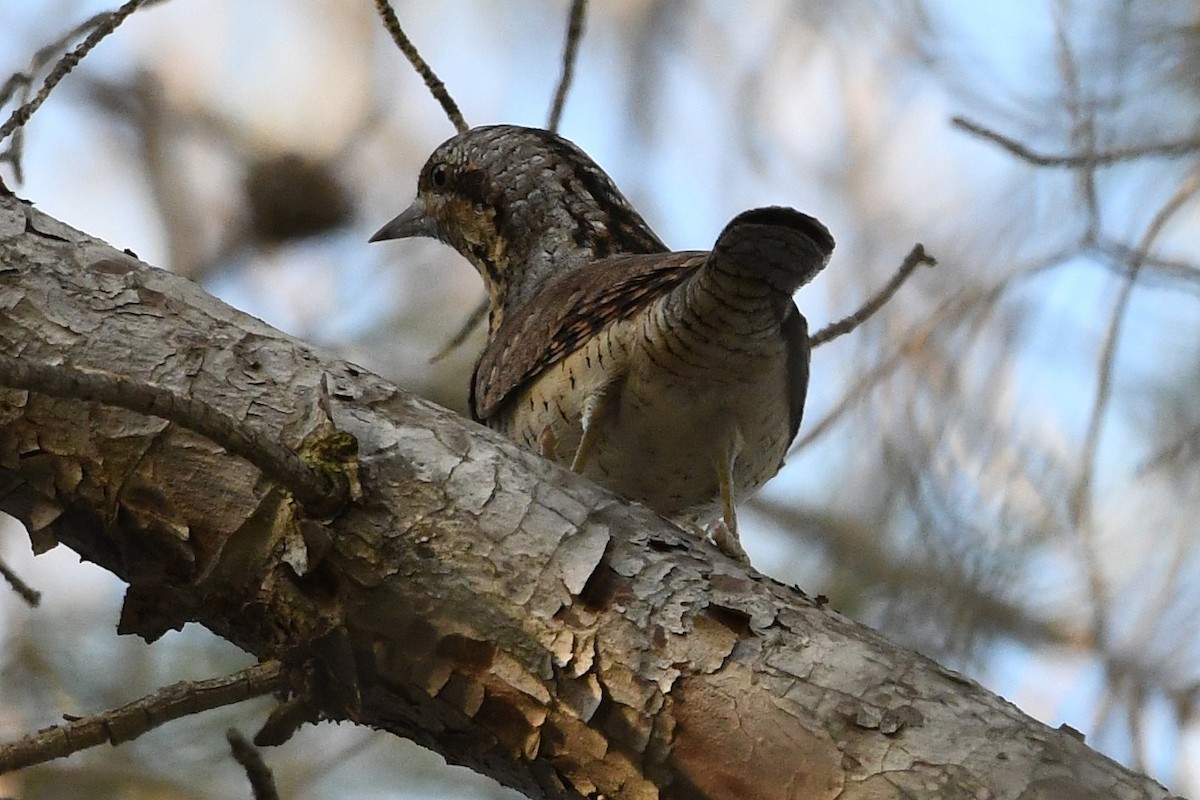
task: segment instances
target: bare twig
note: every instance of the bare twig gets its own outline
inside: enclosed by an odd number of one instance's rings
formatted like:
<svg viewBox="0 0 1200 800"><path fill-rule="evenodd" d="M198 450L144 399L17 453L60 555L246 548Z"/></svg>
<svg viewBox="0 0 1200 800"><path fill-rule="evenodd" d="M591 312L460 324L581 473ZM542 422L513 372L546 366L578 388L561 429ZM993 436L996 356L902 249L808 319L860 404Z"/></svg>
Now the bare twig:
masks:
<svg viewBox="0 0 1200 800"><path fill-rule="evenodd" d="M375 6L390 36L424 82L431 93L441 106L458 133L468 130L468 126L455 102L450 96L444 84L420 54L404 32L388 0L375 0Z"/></svg>
<svg viewBox="0 0 1200 800"><path fill-rule="evenodd" d="M1075 627L1072 622L1048 620L1021 604L1006 598L964 575L947 576L944 565L931 563L922 556L897 554L889 543L881 537L873 524L851 514L841 514L822 509L799 507L757 495L746 503L746 507L780 524L790 535L802 537L815 548L830 555L829 561L856 575L850 584L855 587L868 586L884 589L888 587L934 585L947 588L948 576L962 606L972 607L998 631L1013 636L1024 642L1049 643L1068 648L1082 648L1089 645L1087 631Z"/></svg>
<svg viewBox="0 0 1200 800"><path fill-rule="evenodd" d="M37 607L40 602L41 593L33 589L29 586L2 560L0 560L0 575L21 598L31 607Z"/></svg>
<svg viewBox="0 0 1200 800"><path fill-rule="evenodd" d="M1144 462L1136 473L1141 477L1152 470L1180 461L1191 449L1200 451L1200 426L1194 426L1172 443L1158 451Z"/></svg>
<svg viewBox="0 0 1200 800"><path fill-rule="evenodd" d="M1073 148L1084 153L1096 153L1096 131L1094 107L1080 81L1080 70L1068 30L1066 3L1058 2L1055 7L1055 26L1056 60L1064 89L1064 100L1071 122L1070 141ZM1096 189L1096 163L1090 162L1079 165L1074 176L1078 192L1086 212L1087 226L1083 237L1084 241L1093 241L1100 228L1099 200Z"/></svg>
<svg viewBox="0 0 1200 800"><path fill-rule="evenodd" d="M1054 155L1038 153L1019 141L994 131L979 123L960 116L954 116L950 122L954 127L991 142L1024 161L1036 166L1070 168L1089 166L1105 166L1147 157L1180 157L1200 152L1200 138L1192 138L1079 154Z"/></svg>
<svg viewBox="0 0 1200 800"><path fill-rule="evenodd" d="M447 340L435 355L428 360L431 364L439 362L461 346L484 319L488 315L489 303L486 298L480 301L460 326L454 335Z"/></svg>
<svg viewBox="0 0 1200 800"><path fill-rule="evenodd" d="M899 342L889 355L856 380L843 394L841 398L825 416L814 424L806 427L806 434L792 444L788 452L792 455L811 444L831 429L856 403L865 398L868 392L892 374L903 362L905 358L920 350L928 339L941 326L961 321L975 309L986 308L993 304L1007 291L1020 282L1029 279L1065 262L1070 252L1055 254L1018 272L1010 273L991 285L946 299L918 325L914 326Z"/></svg>
<svg viewBox="0 0 1200 800"><path fill-rule="evenodd" d="M117 26L149 0L128 0L120 8L110 13L93 17L94 27L82 43L73 50L61 57L43 83L37 94L30 100L18 107L0 127L0 142L25 125L61 80L101 41L116 30Z"/></svg>
<svg viewBox="0 0 1200 800"><path fill-rule="evenodd" d="M322 516L343 504L342 488L321 471L308 464L294 451L265 435L248 431L238 421L195 398L180 396L160 387L139 383L112 373L90 371L68 366L49 366L7 355L0 355L0 385L40 392L51 396L95 401L167 420L206 437L258 467L268 477L290 490L301 505L315 515Z"/></svg>
<svg viewBox="0 0 1200 800"><path fill-rule="evenodd" d="M567 95L573 79L575 63L577 59L578 47L583 35L587 4L587 0L573 0L562 59L562 70L553 101L546 128L551 131L557 131ZM430 358L429 363L437 363L459 348L484 319L488 309L488 303L484 299L475 307L453 336L445 342L435 355Z"/></svg>
<svg viewBox="0 0 1200 800"><path fill-rule="evenodd" d="M245 770L255 800L279 800L279 795L272 772L265 762L260 752L236 728L229 728L226 733L226 738L230 746L232 755Z"/></svg>
<svg viewBox="0 0 1200 800"><path fill-rule="evenodd" d="M35 51L25 72L17 72L10 76L0 88L0 105L5 105L15 97L21 106L28 104L32 95L34 77L51 61L60 57L60 53L73 41L110 19L110 12L103 12L93 16L65 33L52 42ZM24 127L17 127L10 135L8 145L0 154L0 163L9 163L12 167L17 183L23 183L24 178L22 163L24 136Z"/></svg>
<svg viewBox="0 0 1200 800"><path fill-rule="evenodd" d="M788 452L790 456L807 447L827 433L848 411L865 398L872 389L886 379L900 366L912 343L918 340L928 332L922 332L916 335L906 338L905 342L879 363L866 372L858 376L842 395L838 402L815 423L804 427L804 435L791 444Z"/></svg>
<svg viewBox="0 0 1200 800"><path fill-rule="evenodd" d="M1139 279L1143 286L1164 287L1173 290L1180 289L1200 294L1200 265L1183 260L1170 259L1147 254L1142 260ZM1102 236L1097 236L1087 249L1096 255L1100 264L1123 275L1127 273L1128 263L1132 261L1134 248L1120 241L1109 240Z"/></svg>
<svg viewBox="0 0 1200 800"><path fill-rule="evenodd" d="M921 244L917 244L912 249L894 275L885 286L854 313L834 323L828 325L809 338L811 347L816 348L836 338L852 331L876 313L895 293L904 282L921 264L936 265L936 260L927 254Z"/></svg>
<svg viewBox="0 0 1200 800"><path fill-rule="evenodd" d="M1081 468L1072 490L1069 505L1070 518L1082 541L1084 558L1091 587L1094 636L1098 642L1105 642L1106 619L1105 614L1107 592L1094 539L1090 500L1094 478L1100 433L1111 399L1116 353L1126 317L1126 313L1143 262L1166 224L1200 189L1200 171L1193 171L1155 215L1132 254L1123 284L1114 306L1098 364L1098 383L1080 457Z"/></svg>
<svg viewBox="0 0 1200 800"><path fill-rule="evenodd" d="M547 130L557 131L568 91L572 82L579 43L583 35L587 4L586 0L573 0L569 18L567 32L562 59L562 70L547 123Z"/></svg>
<svg viewBox="0 0 1200 800"><path fill-rule="evenodd" d="M268 661L220 678L205 681L176 683L125 706L49 728L15 742L0 747L0 774L65 756L107 742L114 745L131 740L163 724L182 717L233 704L281 690L285 687L283 666L277 661Z"/></svg>

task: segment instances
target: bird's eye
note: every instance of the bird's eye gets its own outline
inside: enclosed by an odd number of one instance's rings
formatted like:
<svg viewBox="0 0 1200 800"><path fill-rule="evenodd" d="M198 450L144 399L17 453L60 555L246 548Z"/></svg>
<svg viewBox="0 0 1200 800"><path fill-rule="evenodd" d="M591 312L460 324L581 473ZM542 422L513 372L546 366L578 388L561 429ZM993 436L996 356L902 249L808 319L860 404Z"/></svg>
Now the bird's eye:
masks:
<svg viewBox="0 0 1200 800"><path fill-rule="evenodd" d="M443 164L435 164L430 171L430 180L432 185L436 188L443 188L447 185L448 174L447 167Z"/></svg>

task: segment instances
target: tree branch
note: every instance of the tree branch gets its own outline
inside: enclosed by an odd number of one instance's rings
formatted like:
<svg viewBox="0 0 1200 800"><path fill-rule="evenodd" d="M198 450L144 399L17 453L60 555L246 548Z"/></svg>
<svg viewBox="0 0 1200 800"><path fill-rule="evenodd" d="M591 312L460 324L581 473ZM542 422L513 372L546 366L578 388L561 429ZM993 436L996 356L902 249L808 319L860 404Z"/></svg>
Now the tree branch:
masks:
<svg viewBox="0 0 1200 800"><path fill-rule="evenodd" d="M81 27L85 29L91 27L91 32L75 49L61 57L44 81L41 88L33 98L19 106L0 127L0 142L24 126L62 79L101 41L116 30L122 22L150 0L128 0L119 9L109 13L95 16Z"/></svg>
<svg viewBox="0 0 1200 800"><path fill-rule="evenodd" d="M311 427L308 397L327 376L339 426L358 437L366 500L326 522L298 519L254 469L175 426L152 425L141 415L83 400L0 390L0 509L49 534L129 583L120 629L152 637L170 625L195 620L258 657L296 665L292 689L323 718L358 722L403 736L537 798L760 798L865 800L894 794L1014 797L1047 795L1162 800L1167 790L1089 750L1075 738L1036 722L972 682L890 642L802 594L726 558L696 537L491 433L228 308L179 277L143 266L120 272L100 267L121 255L10 197L0 202L0 350L39 363L67 363L193 394L237 418L253 407L257 426L285 440Z"/></svg>
<svg viewBox="0 0 1200 800"><path fill-rule="evenodd" d="M327 516L346 502L345 487L330 479L328 475L306 463L297 452L250 428L244 423L211 407L201 399L129 379L117 374L89 371L63 365L51 366L35 363L30 359L0 354L0 385L43 393L54 397L96 401L167 420L206 437L261 469L265 475L291 491L300 504L316 516Z"/></svg>
<svg viewBox="0 0 1200 800"><path fill-rule="evenodd" d="M375 6L389 35L423 81L435 99L441 106L458 133L462 133L469 128L459 108L440 79L419 53L414 45L404 32L400 23L388 0L375 0Z"/></svg>
<svg viewBox="0 0 1200 800"><path fill-rule="evenodd" d="M810 337L811 348L816 348L852 331L871 317L890 299L913 272L923 263L933 267L937 263L935 259L927 254L920 243L913 247L889 282L877 293L852 314L834 323L828 325Z"/></svg>
<svg viewBox="0 0 1200 800"><path fill-rule="evenodd" d="M171 685L125 706L51 727L13 743L0 746L0 774L56 759L105 743L116 745L134 739L159 726L182 717L233 704L282 690L285 686L283 666L277 661L268 661L220 678L197 682L187 681Z"/></svg>
<svg viewBox="0 0 1200 800"><path fill-rule="evenodd" d="M573 0L569 16L567 31L562 59L562 70L548 118L547 129L555 133L558 129L567 94L572 83L578 47L583 35L587 4L586 0Z"/></svg>
<svg viewBox="0 0 1200 800"><path fill-rule="evenodd" d="M1166 225L1185 204L1200 192L1200 171L1193 171L1180 185L1164 205L1157 212L1131 255L1126 276L1114 306L1099 358L1097 369L1098 378L1095 398L1089 415L1080 460L1081 468L1072 488L1068 506L1071 522L1080 537L1092 595L1093 635L1103 646L1107 640L1107 626L1106 609L1111 608L1097 549L1094 541L1095 533L1091 510L1092 490L1101 430L1111 398L1116 356L1128 307L1142 264Z"/></svg>
<svg viewBox="0 0 1200 800"><path fill-rule="evenodd" d="M1200 151L1200 139L1193 138L1077 154L1055 155L1038 153L1019 141L999 133L979 123L961 116L951 118L951 124L959 129L997 145L1014 156L1035 166L1071 168L1106 166L1147 157L1182 157Z"/></svg>
<svg viewBox="0 0 1200 800"><path fill-rule="evenodd" d="M4 561L0 558L0 575L18 595L31 607L36 607L40 604L41 593L27 585Z"/></svg>
<svg viewBox="0 0 1200 800"><path fill-rule="evenodd" d="M272 772L265 762L260 752L235 728L229 728L226 735L233 756L244 769L251 787L254 800L279 800L279 795Z"/></svg>

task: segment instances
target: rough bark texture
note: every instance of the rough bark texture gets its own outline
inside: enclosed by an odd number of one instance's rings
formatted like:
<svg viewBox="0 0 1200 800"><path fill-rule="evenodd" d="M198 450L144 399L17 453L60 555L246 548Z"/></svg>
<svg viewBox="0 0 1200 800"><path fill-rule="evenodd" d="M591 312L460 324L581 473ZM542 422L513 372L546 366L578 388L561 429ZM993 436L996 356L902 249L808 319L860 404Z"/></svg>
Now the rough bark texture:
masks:
<svg viewBox="0 0 1200 800"><path fill-rule="evenodd" d="M740 566L680 530L463 420L221 304L184 279L149 267L10 198L0 198L0 344L5 355L117 374L204 401L234 420L295 446L314 426L318 382L328 375L336 426L358 437L365 499L327 523L302 519L289 498L248 463L174 424L109 406L0 388L0 508L24 521L37 549L61 542L130 583L121 629L148 637L193 620L262 658L279 657L325 715L391 730L536 797L849 799L874 798L1164 798L1168 792L1092 751L1074 737L1036 722L974 683L888 641L788 587Z"/></svg>

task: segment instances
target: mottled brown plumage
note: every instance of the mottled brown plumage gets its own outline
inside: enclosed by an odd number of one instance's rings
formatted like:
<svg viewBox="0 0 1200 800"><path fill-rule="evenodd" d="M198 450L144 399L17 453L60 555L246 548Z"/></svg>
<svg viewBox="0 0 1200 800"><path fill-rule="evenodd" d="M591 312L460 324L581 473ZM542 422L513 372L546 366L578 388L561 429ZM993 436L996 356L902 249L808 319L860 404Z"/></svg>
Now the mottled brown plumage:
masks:
<svg viewBox="0 0 1200 800"><path fill-rule="evenodd" d="M809 349L806 324L790 297L825 265L834 245L828 232L816 219L787 208L761 208L739 214L720 234L712 252L669 252L608 178L577 146L543 130L498 126L470 130L441 145L423 168L414 205L381 229L372 240L431 235L451 245L477 267L489 291L489 340L472 378L471 407L475 417L519 442L681 522L703 524L719 516L737 543L733 504L775 475L800 423L808 379Z"/></svg>

